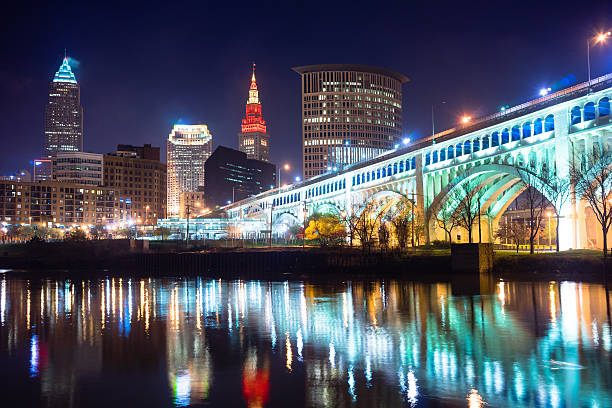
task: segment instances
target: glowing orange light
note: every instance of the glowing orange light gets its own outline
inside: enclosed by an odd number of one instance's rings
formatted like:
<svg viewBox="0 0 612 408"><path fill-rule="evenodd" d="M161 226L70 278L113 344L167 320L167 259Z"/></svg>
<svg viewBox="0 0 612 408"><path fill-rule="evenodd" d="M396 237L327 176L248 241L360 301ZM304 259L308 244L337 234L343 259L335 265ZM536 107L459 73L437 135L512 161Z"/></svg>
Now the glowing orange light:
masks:
<svg viewBox="0 0 612 408"><path fill-rule="evenodd" d="M472 118L473 117L469 116L466 115L461 118L461 123L466 124L470 122Z"/></svg>
<svg viewBox="0 0 612 408"><path fill-rule="evenodd" d="M601 33L596 36L595 41L598 42L604 42L607 38L611 36L612 34L611 32L607 32L605 33Z"/></svg>
<svg viewBox="0 0 612 408"><path fill-rule="evenodd" d="M285 171L286 169L286 171L290 170L290 168L289 164L285 164L283 167Z"/></svg>

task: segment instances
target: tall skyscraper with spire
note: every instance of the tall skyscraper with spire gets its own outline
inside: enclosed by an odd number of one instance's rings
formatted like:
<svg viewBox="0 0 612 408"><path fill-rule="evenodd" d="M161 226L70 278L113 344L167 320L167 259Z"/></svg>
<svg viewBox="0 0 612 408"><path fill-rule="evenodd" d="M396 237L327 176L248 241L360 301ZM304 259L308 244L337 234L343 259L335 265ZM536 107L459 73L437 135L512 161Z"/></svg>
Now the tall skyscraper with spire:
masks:
<svg viewBox="0 0 612 408"><path fill-rule="evenodd" d="M267 134L266 123L262 115L262 107L259 98L257 85L255 75L255 64L253 64L251 83L249 91L249 97L246 104L246 116L242 120L241 131L238 135L239 141L239 150L247 154L247 158L260 160L266 162L270 162L270 136Z"/></svg>
<svg viewBox="0 0 612 408"><path fill-rule="evenodd" d="M45 109L44 122L44 157L51 157L62 151L83 151L83 109L80 103L80 87L65 55L61 65L50 84L49 99Z"/></svg>

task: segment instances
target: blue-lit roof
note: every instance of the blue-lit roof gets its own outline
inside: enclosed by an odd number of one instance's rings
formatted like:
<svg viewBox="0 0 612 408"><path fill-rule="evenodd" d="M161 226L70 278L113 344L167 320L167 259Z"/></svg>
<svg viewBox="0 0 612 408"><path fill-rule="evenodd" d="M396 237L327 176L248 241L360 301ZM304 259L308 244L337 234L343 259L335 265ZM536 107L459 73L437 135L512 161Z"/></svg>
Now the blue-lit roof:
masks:
<svg viewBox="0 0 612 408"><path fill-rule="evenodd" d="M56 73L54 77L53 82L65 82L72 83L76 84L77 83L75 75L72 71L67 58L64 58L62 64Z"/></svg>

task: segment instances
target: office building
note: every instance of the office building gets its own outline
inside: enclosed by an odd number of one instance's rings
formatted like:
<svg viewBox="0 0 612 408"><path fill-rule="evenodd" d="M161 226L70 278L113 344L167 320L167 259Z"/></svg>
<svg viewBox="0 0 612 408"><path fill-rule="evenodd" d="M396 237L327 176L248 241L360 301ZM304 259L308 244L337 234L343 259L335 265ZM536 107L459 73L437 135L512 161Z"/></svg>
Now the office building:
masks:
<svg viewBox="0 0 612 408"><path fill-rule="evenodd" d="M54 181L60 181L66 183L79 184L89 186L99 186L103 184L103 154L80 152L58 152L52 159L52 177Z"/></svg>
<svg viewBox="0 0 612 408"><path fill-rule="evenodd" d="M34 182L45 181L52 181L52 174L53 162L52 158L40 158L32 161L33 169L32 167L33 172L32 179Z"/></svg>
<svg viewBox="0 0 612 408"><path fill-rule="evenodd" d="M160 161L160 147L154 147L150 144L145 144L142 146L136 146L123 144L119 144L115 153L115 155L122 156L136 157L142 159L153 160Z"/></svg>
<svg viewBox="0 0 612 408"><path fill-rule="evenodd" d="M28 170L22 169L22 170L15 172L12 173L8 175L4 175L0 176L0 180L10 181L25 182L31 182L32 180L32 175Z"/></svg>
<svg viewBox="0 0 612 408"><path fill-rule="evenodd" d="M165 218L167 205L166 200L167 189L166 185L167 179L166 164L159 161L159 155L157 160L141 158L137 156L121 154L125 151L120 144L117 151L103 156L104 166L104 185L118 190L122 197L129 197L131 202L130 217L137 223L144 225L154 225L158 219ZM152 155L146 157L156 157Z"/></svg>
<svg viewBox="0 0 612 408"><path fill-rule="evenodd" d="M259 100L258 90L255 75L255 66L254 64L249 92L249 97L246 104L246 111L245 118L242 120L241 131L238 135L239 141L239 151L246 153L247 158L270 162L270 137L267 131L266 124L262 114L262 106Z"/></svg>
<svg viewBox="0 0 612 408"><path fill-rule="evenodd" d="M205 192L204 196L207 207L211 210L241 199L264 192L275 186L276 180L276 169L273 164L253 159L248 159L246 153L225 147L219 146L205 163Z"/></svg>
<svg viewBox="0 0 612 408"><path fill-rule="evenodd" d="M302 89L302 130L303 178L305 179L364 160L371 158L391 149L400 141L402 134L402 84L408 81L407 77L399 73L382 68L359 65L328 64L297 67L292 69L301 75Z"/></svg>
<svg viewBox="0 0 612 408"><path fill-rule="evenodd" d="M204 189L202 186L199 191L188 191L180 193L180 211L179 218L183 219L188 217L193 218L201 215L206 212L205 199L205 194Z"/></svg>
<svg viewBox="0 0 612 408"><path fill-rule="evenodd" d="M180 194L185 191L197 191L199 186L203 186L205 173L204 164L212 152L212 136L206 125L175 125L169 135L167 143L167 193L168 217L178 216L180 211Z"/></svg>
<svg viewBox="0 0 612 408"><path fill-rule="evenodd" d="M32 225L55 227L69 226L102 225L128 221L130 212L130 200L120 195L118 189L103 187L89 187L82 185L53 181L43 181L36 183L0 180L0 222L9 224Z"/></svg>
<svg viewBox="0 0 612 408"><path fill-rule="evenodd" d="M83 151L83 109L80 103L80 87L65 56L62 64L56 73L50 85L49 100L45 108L44 123L44 142L43 157L52 157L59 152L70 151Z"/></svg>

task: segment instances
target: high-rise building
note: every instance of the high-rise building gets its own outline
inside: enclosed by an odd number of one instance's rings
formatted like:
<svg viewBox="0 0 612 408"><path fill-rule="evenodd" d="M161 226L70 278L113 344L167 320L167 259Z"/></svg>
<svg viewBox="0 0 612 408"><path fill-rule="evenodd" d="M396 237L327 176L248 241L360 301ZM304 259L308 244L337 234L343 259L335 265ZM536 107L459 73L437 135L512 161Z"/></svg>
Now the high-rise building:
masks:
<svg viewBox="0 0 612 408"><path fill-rule="evenodd" d="M103 184L103 154L80 152L59 152L53 157L52 172L52 176L53 180L67 183L78 184L89 186L99 186Z"/></svg>
<svg viewBox="0 0 612 408"><path fill-rule="evenodd" d="M175 125L168 137L167 146L167 191L168 217L178 216L180 211L180 194L185 191L197 191L199 186L203 186L205 181L204 177L205 173L204 164L212 152L212 136L206 125Z"/></svg>
<svg viewBox="0 0 612 408"><path fill-rule="evenodd" d="M157 159L149 159L138 156L124 154L126 145L119 145L117 151L113 153L105 154L103 158L104 164L104 185L118 190L122 197L130 197L130 218L136 222L145 225L156 224L157 219L166 218L167 175L166 164L161 162L158 154ZM149 145L151 149L159 151L159 148L153 148ZM147 157L156 157L152 155Z"/></svg>
<svg viewBox="0 0 612 408"><path fill-rule="evenodd" d="M135 146L131 145L119 144L117 147L116 155L123 156L128 156L137 157L143 159L160 161L160 147L154 147L150 144L145 144L142 146Z"/></svg>
<svg viewBox="0 0 612 408"><path fill-rule="evenodd" d="M51 157L62 151L83 151L83 109L80 103L80 87L65 56L62 64L56 73L50 85L49 100L45 108L44 131L45 135L43 157Z"/></svg>
<svg viewBox="0 0 612 408"><path fill-rule="evenodd" d="M246 153L248 159L253 159L270 162L270 137L267 133L266 123L262 115L262 107L259 98L255 75L255 66L254 64L249 92L249 97L246 104L246 114L244 119L242 119L241 131L238 135L239 141L239 151Z"/></svg>
<svg viewBox="0 0 612 408"><path fill-rule="evenodd" d="M211 210L238 200L258 194L273 188L276 182L276 169L273 164L255 159L249 159L245 153L223 146L219 146L205 163L205 173L206 177L204 199L207 207Z"/></svg>
<svg viewBox="0 0 612 408"><path fill-rule="evenodd" d="M303 178L307 179L335 168L341 168L347 165L374 157L392 148L400 141L402 134L402 84L409 80L405 75L387 69L360 65L328 64L297 67L292 69L301 75L302 85L302 104Z"/></svg>

